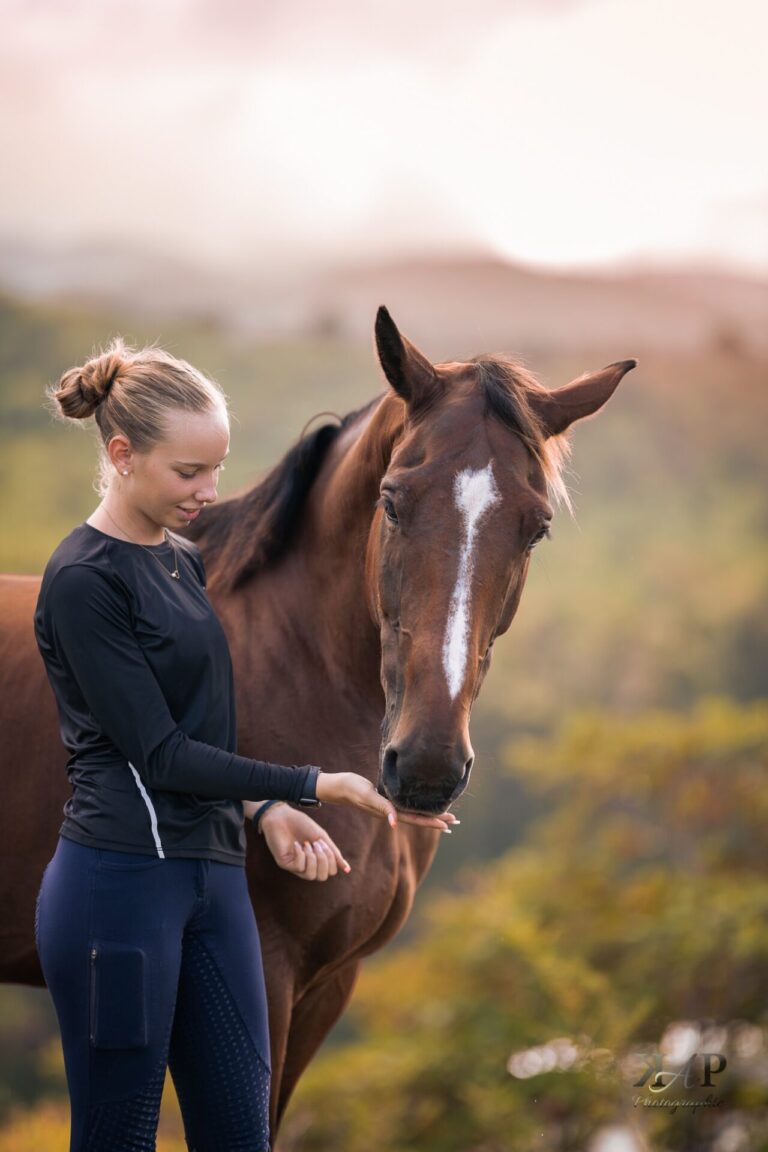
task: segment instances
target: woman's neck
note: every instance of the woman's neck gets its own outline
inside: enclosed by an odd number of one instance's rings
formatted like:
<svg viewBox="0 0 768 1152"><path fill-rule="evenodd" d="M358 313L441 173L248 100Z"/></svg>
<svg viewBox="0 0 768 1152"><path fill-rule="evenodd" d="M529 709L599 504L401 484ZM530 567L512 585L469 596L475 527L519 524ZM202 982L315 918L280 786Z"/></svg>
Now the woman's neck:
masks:
<svg viewBox="0 0 768 1152"><path fill-rule="evenodd" d="M152 523L145 516L142 523L137 522L136 518L125 504L107 506L105 499L88 518L86 522L108 535L133 543L152 546L166 542L165 530L156 524L152 533Z"/></svg>

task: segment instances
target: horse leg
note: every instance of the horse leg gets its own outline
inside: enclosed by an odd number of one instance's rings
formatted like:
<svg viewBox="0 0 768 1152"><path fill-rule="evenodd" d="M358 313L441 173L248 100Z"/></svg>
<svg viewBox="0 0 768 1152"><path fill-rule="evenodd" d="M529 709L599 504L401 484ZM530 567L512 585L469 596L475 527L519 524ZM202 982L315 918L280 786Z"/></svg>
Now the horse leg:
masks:
<svg viewBox="0 0 768 1152"><path fill-rule="evenodd" d="M289 1100L302 1074L332 1027L342 1014L348 1003L355 985L360 962L356 960L341 967L326 979L311 988L295 1005L292 1011L281 1077L277 1089L277 1112L275 1132L283 1116Z"/></svg>

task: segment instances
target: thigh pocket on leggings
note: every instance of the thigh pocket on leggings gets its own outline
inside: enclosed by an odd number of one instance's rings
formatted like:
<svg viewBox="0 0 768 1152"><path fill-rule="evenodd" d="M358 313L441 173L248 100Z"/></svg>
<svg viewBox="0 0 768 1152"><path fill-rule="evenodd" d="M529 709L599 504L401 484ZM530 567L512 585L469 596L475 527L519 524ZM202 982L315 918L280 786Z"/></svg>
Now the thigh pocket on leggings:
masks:
<svg viewBox="0 0 768 1152"><path fill-rule="evenodd" d="M147 971L147 957L143 950L137 947L114 942L94 941L90 949L90 1041L92 1046L100 1048L132 1048L145 1046L148 1042Z"/></svg>

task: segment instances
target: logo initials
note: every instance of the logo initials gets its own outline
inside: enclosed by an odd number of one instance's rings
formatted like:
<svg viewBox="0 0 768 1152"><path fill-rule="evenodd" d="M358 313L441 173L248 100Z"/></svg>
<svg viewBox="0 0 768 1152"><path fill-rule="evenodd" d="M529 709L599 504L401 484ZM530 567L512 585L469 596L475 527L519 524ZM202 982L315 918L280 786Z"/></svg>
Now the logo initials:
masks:
<svg viewBox="0 0 768 1152"><path fill-rule="evenodd" d="M674 1071L664 1071L662 1064L662 1056L657 1053L647 1064L642 1077L632 1086L643 1087L651 1080L648 1086L651 1092L663 1092L681 1079L685 1088L698 1087L713 1087L712 1075L722 1072L727 1067L727 1059L723 1053L709 1053L693 1054L682 1067ZM700 1055L702 1059L704 1080L698 1085L696 1064ZM664 1077L669 1077L665 1083Z"/></svg>

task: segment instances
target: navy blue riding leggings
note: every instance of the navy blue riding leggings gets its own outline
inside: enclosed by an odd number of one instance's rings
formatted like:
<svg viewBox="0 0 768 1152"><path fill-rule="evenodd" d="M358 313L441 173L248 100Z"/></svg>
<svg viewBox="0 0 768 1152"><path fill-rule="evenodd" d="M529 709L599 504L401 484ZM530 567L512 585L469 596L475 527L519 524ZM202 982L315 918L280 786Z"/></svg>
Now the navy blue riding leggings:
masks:
<svg viewBox="0 0 768 1152"><path fill-rule="evenodd" d="M243 867L201 859L171 859L88 847L61 837L43 877L37 901L35 935L43 972L58 1015L71 1108L71 1152L154 1152L164 1078L168 1065L182 1111L187 1146L194 1152L269 1152L270 1060L267 1010L260 943Z"/></svg>

